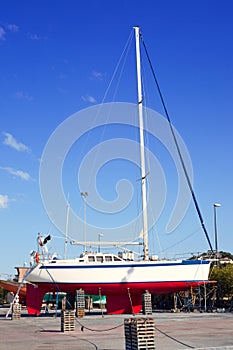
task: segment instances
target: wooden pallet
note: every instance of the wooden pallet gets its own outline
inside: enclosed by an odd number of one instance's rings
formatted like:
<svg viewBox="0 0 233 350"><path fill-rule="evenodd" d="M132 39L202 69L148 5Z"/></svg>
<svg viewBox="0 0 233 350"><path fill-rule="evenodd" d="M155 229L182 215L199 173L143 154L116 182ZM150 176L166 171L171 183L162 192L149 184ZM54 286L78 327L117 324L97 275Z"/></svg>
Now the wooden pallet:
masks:
<svg viewBox="0 0 233 350"><path fill-rule="evenodd" d="M142 296L142 311L144 315L151 315L152 313L152 309L151 294L149 293L144 293Z"/></svg>
<svg viewBox="0 0 233 350"><path fill-rule="evenodd" d="M75 311L73 310L62 310L61 318L62 317L65 319L75 318Z"/></svg>
<svg viewBox="0 0 233 350"><path fill-rule="evenodd" d="M80 308L76 311L78 312L76 313L78 317L84 317L85 315L85 309L84 308Z"/></svg>
<svg viewBox="0 0 233 350"><path fill-rule="evenodd" d="M15 303L17 304L13 304L12 307L12 320L19 319L21 318L21 304Z"/></svg>
<svg viewBox="0 0 233 350"><path fill-rule="evenodd" d="M83 289L80 289L76 291L76 314L78 317L82 317L85 316L85 294Z"/></svg>
<svg viewBox="0 0 233 350"><path fill-rule="evenodd" d="M73 310L62 310L61 315L61 332L65 332L74 331L75 329L75 311Z"/></svg>
<svg viewBox="0 0 233 350"><path fill-rule="evenodd" d="M21 314L18 314L12 313L12 315L11 319L14 320L19 320L21 318Z"/></svg>
<svg viewBox="0 0 233 350"><path fill-rule="evenodd" d="M84 317L85 315L85 303L84 292L83 290L80 294L79 291L76 295L77 300L76 303L76 316L80 317Z"/></svg>
<svg viewBox="0 0 233 350"><path fill-rule="evenodd" d="M144 315L151 315L152 313L152 309L151 304L150 306L145 307L144 306L142 311Z"/></svg>
<svg viewBox="0 0 233 350"><path fill-rule="evenodd" d="M154 320L151 318L133 318L129 319L125 319L124 323L125 339L126 350L154 350L155 348L155 329Z"/></svg>
<svg viewBox="0 0 233 350"><path fill-rule="evenodd" d="M63 324L61 326L61 332L66 332L75 331L75 325L71 325Z"/></svg>

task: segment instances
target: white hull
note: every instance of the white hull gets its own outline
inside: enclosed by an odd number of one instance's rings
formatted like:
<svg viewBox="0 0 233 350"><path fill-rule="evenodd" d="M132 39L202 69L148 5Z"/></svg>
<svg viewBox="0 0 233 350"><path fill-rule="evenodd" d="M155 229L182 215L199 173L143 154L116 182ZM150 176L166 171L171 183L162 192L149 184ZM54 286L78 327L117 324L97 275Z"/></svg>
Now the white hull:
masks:
<svg viewBox="0 0 233 350"><path fill-rule="evenodd" d="M176 261L165 261L147 262L143 261L139 262L127 262L123 261L111 263L84 263L76 262L76 260L58 260L54 261L45 261L39 264L35 267L27 278L28 281L34 283L51 283L55 281L56 283L81 284L89 284L118 283L122 284L126 283L167 282L171 282L198 281L202 282L208 280L209 268L209 264L205 261L185 261L180 260Z"/></svg>

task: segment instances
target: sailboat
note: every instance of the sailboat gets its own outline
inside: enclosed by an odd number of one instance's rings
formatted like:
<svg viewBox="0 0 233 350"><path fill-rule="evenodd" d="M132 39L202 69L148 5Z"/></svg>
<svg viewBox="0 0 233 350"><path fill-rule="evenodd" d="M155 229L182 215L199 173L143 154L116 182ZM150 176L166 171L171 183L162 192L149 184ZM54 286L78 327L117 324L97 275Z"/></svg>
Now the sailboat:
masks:
<svg viewBox="0 0 233 350"><path fill-rule="evenodd" d="M142 104L143 98L142 93L140 51L140 31L139 27L135 27L136 58L138 95L138 116L139 122L140 144L141 183L142 199L143 227L143 260L133 260L133 257L128 254L122 256L100 252L84 252L78 258L61 260L55 258L47 259L43 259L38 255L35 256L35 260L30 272L26 275L27 287L27 309L29 314L39 314L43 297L46 292L67 292L75 295L76 291L82 288L86 294L95 295L105 295L107 298L107 313L112 314L131 313L135 314L140 312L142 307L142 294L146 291L152 294L168 293L186 289L192 286L195 287L208 281L208 277L210 266L209 262L201 259L193 260L160 260L149 256L148 239L147 196L144 142L143 111Z"/></svg>

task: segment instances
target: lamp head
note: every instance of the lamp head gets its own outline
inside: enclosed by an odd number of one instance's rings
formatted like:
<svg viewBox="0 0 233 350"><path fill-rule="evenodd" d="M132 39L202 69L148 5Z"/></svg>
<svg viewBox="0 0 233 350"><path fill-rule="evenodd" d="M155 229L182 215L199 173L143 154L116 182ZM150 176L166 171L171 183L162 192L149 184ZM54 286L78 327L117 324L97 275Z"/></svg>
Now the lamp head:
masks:
<svg viewBox="0 0 233 350"><path fill-rule="evenodd" d="M88 196L88 192L81 192L81 194L80 192L81 196L82 196L86 198Z"/></svg>

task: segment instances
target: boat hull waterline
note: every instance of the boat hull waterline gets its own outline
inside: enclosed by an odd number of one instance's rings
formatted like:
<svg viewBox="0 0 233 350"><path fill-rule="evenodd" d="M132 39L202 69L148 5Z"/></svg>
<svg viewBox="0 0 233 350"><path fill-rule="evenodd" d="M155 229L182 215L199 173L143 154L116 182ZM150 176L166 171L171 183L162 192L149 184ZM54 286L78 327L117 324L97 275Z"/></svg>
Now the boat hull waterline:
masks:
<svg viewBox="0 0 233 350"><path fill-rule="evenodd" d="M209 262L200 260L159 261L153 262L149 261L131 262L97 263L78 263L74 260L65 260L45 261L35 266L27 277L27 308L29 314L40 314L41 305L44 294L48 292L63 292L70 293L75 295L76 290L81 288L88 294L105 295L107 298L107 313L111 314L128 313L139 313L142 306L142 294L147 290L153 294L158 294L174 292L197 286L208 282L209 266Z"/></svg>

